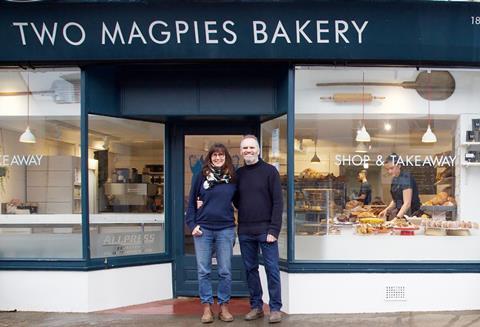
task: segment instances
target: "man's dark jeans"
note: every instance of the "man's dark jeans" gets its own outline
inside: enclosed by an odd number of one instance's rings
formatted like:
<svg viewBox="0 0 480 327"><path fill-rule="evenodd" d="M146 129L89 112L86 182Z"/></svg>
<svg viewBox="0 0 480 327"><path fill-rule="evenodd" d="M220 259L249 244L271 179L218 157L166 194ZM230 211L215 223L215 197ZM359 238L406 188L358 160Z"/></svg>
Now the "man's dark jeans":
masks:
<svg viewBox="0 0 480 327"><path fill-rule="evenodd" d="M250 294L250 304L252 309L255 308L262 309L263 305L262 296L263 294L258 270L259 266L259 249L261 249L264 260L270 300L269 306L271 311L280 311L282 306L281 299L281 287L279 265L279 257L278 242L268 243L266 241L267 233L258 235L240 234L239 239L242 257L246 271L247 281Z"/></svg>

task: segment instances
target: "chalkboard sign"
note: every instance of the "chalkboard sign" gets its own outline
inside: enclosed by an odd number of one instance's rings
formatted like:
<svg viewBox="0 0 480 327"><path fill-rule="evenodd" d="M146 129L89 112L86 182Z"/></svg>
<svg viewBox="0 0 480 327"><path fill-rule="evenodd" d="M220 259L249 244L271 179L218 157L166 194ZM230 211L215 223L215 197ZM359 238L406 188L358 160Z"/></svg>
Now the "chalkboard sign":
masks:
<svg viewBox="0 0 480 327"><path fill-rule="evenodd" d="M417 166L413 167L406 167L402 168L411 173L417 183L418 189L419 194L436 194L435 182L436 180L436 168L429 166Z"/></svg>

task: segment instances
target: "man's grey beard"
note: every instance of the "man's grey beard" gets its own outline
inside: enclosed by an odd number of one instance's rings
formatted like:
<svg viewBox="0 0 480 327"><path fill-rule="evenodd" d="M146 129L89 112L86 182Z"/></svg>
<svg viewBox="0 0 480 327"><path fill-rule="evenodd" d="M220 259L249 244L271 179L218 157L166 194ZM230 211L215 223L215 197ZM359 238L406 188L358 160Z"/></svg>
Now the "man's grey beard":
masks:
<svg viewBox="0 0 480 327"><path fill-rule="evenodd" d="M250 159L244 158L244 160L247 165L251 165L257 163L258 161L259 156L258 158L258 156L254 156L254 157Z"/></svg>

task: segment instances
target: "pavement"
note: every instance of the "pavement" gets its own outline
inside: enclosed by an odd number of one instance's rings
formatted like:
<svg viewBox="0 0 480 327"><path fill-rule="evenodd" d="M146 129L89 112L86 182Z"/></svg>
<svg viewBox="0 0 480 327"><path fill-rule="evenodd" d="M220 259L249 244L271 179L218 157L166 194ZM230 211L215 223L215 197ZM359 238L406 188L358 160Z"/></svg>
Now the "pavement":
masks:
<svg viewBox="0 0 480 327"><path fill-rule="evenodd" d="M190 298L154 302L146 304L91 313L59 313L37 312L0 312L0 327L9 326L21 327L28 326L42 327L73 326L159 326L209 326L200 323L201 307L198 299ZM383 326L388 327L406 326L417 327L445 327L449 326L462 327L480 327L480 310L476 311L411 312L393 313L345 314L330 314L284 315L283 321L279 324L268 324L268 314L262 319L249 322L243 320L243 316L248 310L248 301L244 299L236 299L231 301L231 310L235 317L235 322L226 323L216 319L210 326L312 326L335 327ZM213 310L218 312L218 306Z"/></svg>

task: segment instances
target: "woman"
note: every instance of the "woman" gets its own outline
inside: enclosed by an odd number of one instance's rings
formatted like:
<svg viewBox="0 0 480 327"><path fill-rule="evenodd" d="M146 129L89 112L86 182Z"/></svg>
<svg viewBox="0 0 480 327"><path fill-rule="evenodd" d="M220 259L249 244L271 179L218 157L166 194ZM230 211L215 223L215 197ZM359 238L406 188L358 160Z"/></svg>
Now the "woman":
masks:
<svg viewBox="0 0 480 327"><path fill-rule="evenodd" d="M209 150L202 168L201 172L194 177L190 192L189 203L186 216L186 222L191 231L194 240L197 264L200 299L205 308L201 319L202 323L211 323L214 319L212 310L213 298L212 286L210 278L213 247L215 247L219 279L217 295L220 308L219 319L223 321L233 321L233 317L229 311L228 304L231 294L231 260L235 236L234 212L232 202L236 190L235 179L235 173L230 154L223 144L216 143ZM197 200L201 205L197 210Z"/></svg>
<svg viewBox="0 0 480 327"><path fill-rule="evenodd" d="M389 219L398 218L403 218L405 214L412 215L412 213L416 214L419 210L421 205L419 197L417 185L415 180L409 172L402 170L398 162L399 158L397 154L393 153L388 156L384 164L384 167L393 178L391 184L390 192L392 197L392 200L388 206L378 215L381 217L386 217L388 212L390 215Z"/></svg>

